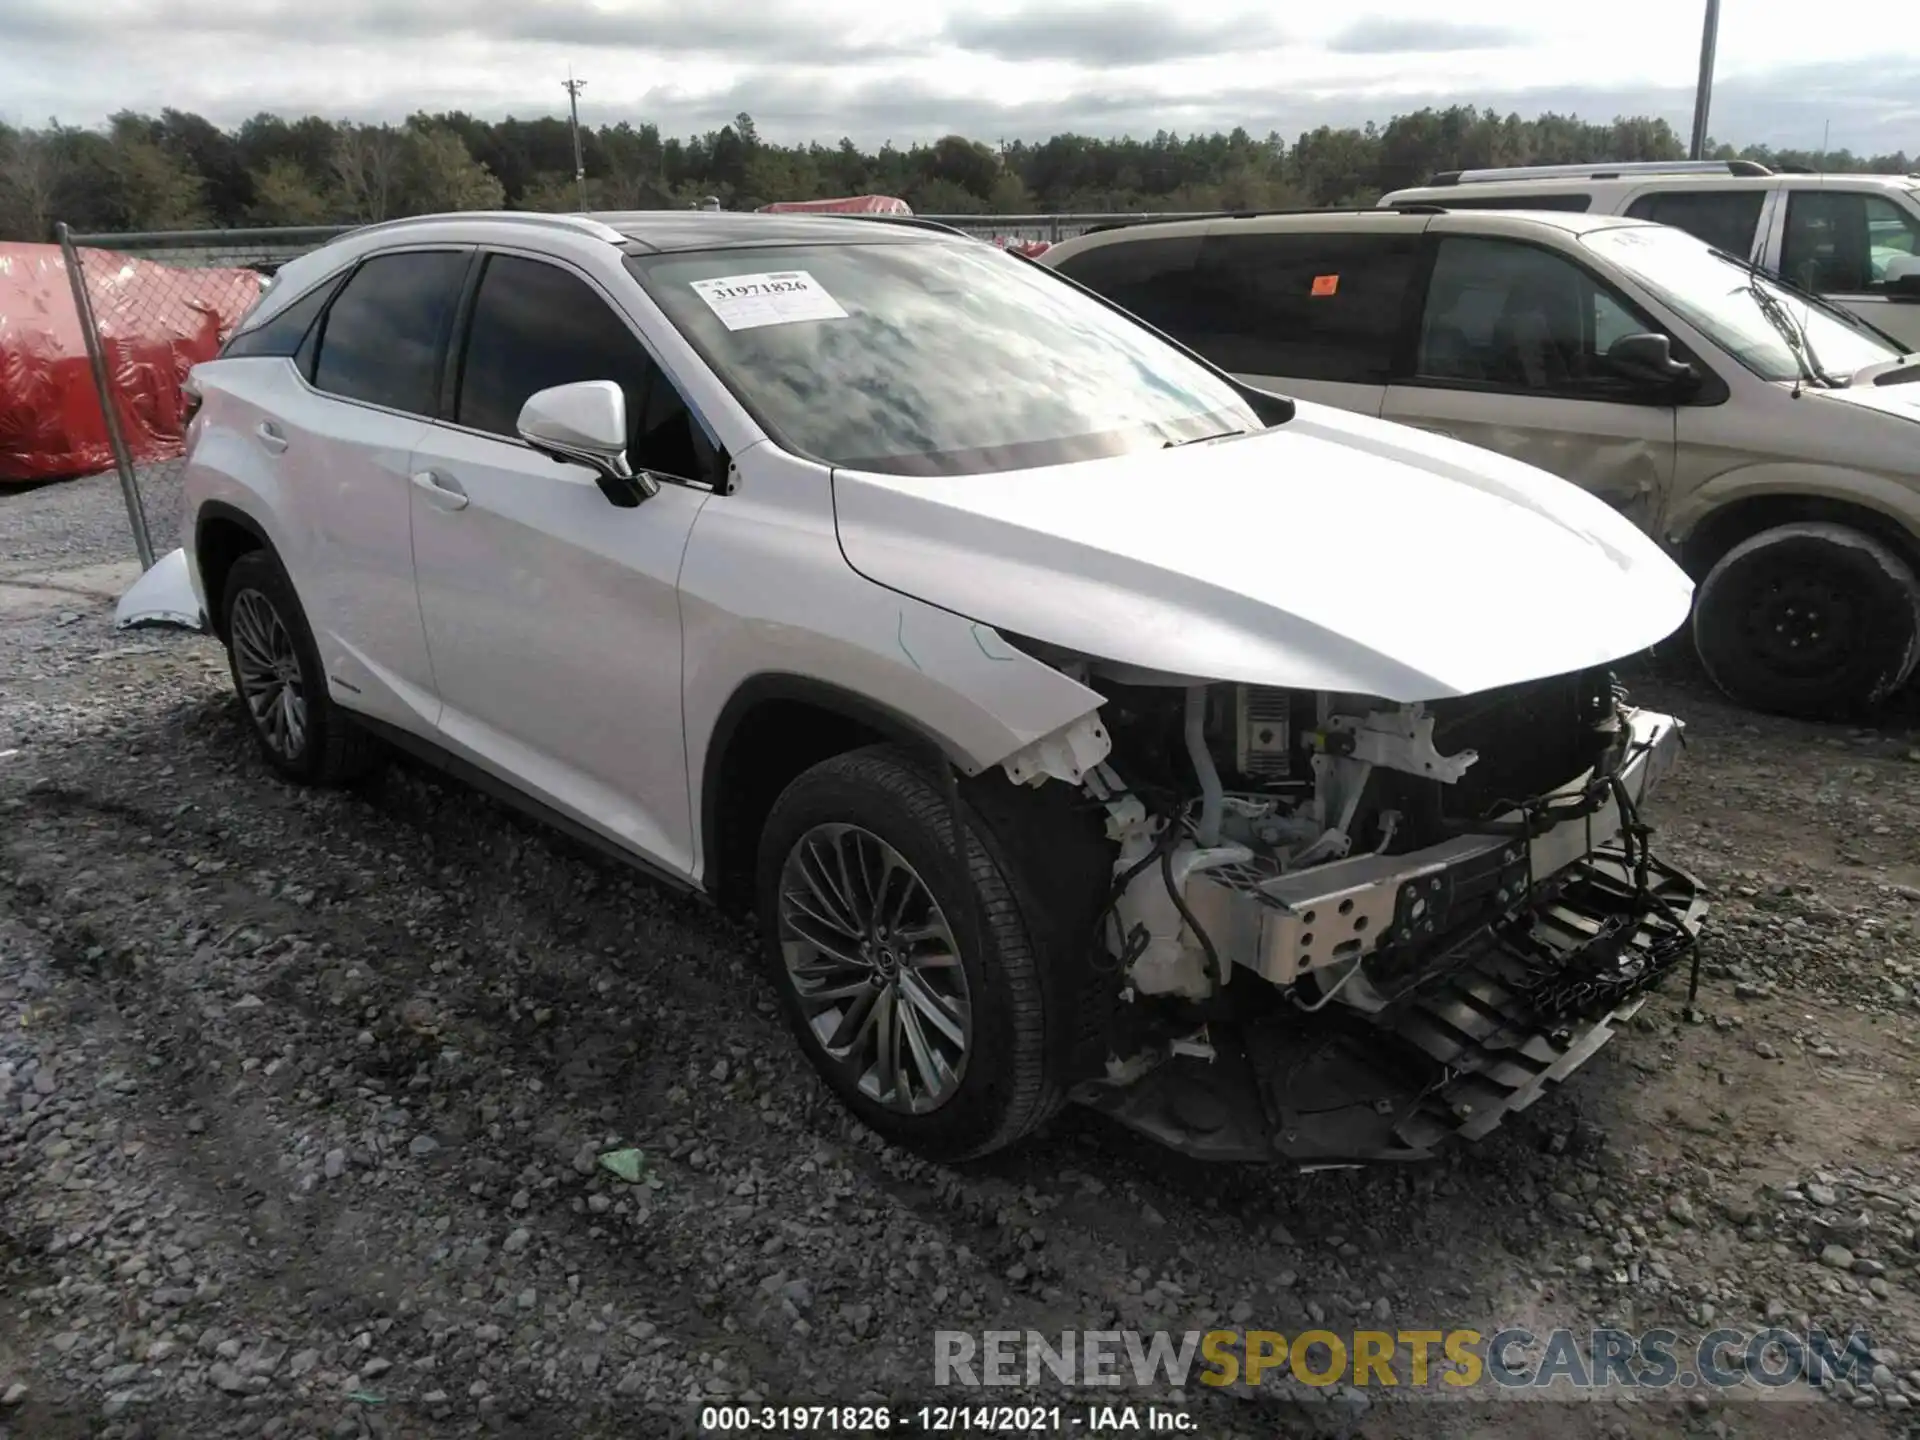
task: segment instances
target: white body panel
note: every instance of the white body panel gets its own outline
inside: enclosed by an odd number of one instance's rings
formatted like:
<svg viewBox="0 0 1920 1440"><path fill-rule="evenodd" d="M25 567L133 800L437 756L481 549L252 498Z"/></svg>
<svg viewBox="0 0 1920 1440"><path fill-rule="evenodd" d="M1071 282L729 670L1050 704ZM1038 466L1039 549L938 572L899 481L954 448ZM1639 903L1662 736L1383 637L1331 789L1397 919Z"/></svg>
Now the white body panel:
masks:
<svg viewBox="0 0 1920 1440"><path fill-rule="evenodd" d="M976 773L1097 709L1100 695L1012 648L974 620L875 585L849 567L835 535L832 487L825 469L765 446L740 460L753 482L705 507L690 542L680 580L686 640L684 699L687 763L696 785L707 770L715 728L729 700L749 681L802 679L861 697L935 737L964 769Z"/></svg>
<svg viewBox="0 0 1920 1440"><path fill-rule="evenodd" d="M245 515L266 534L302 597L330 688L355 709L400 726L432 726L437 708L413 578L407 461L414 443L428 427L423 420L325 397L310 389L286 360L259 358L222 361L195 369L205 403L194 421L183 512L184 541L192 552L194 517L207 502L220 502Z"/></svg>
<svg viewBox="0 0 1920 1440"><path fill-rule="evenodd" d="M1607 661L1666 638L1686 619L1692 583L1646 536L1602 503L1541 471L1439 438L1303 403L1296 419L1275 433L1051 470L937 480L842 473L835 478L842 543L853 566L879 582L999 627L1112 660L1180 674L1282 687L1357 692L1404 701L1467 693Z"/></svg>
<svg viewBox="0 0 1920 1440"><path fill-rule="evenodd" d="M446 489L411 484L414 574L440 708L439 736L453 752L519 784L544 802L683 875L692 871L690 818L680 712L681 628L676 584L687 539L707 495L670 485L637 509L611 508L586 467L558 464L519 443L443 426L430 426L408 461L411 475L433 474ZM466 503L450 509L443 497L455 493Z"/></svg>

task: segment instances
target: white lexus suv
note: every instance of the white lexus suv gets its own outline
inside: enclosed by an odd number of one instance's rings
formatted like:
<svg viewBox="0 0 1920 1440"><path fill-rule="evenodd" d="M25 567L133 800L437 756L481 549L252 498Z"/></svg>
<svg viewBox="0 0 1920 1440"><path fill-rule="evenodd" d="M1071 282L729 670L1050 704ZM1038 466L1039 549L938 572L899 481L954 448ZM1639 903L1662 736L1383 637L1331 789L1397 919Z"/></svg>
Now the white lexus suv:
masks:
<svg viewBox="0 0 1920 1440"><path fill-rule="evenodd" d="M1479 1135L1577 1067L1693 946L1703 909L1695 884L1651 855L1639 805L1675 754L1677 722L1628 705L1608 666L1674 632L1689 612L1688 578L1622 516L1565 481L1465 444L1255 390L1034 263L921 221L690 212L581 217L486 213L412 219L360 229L288 264L221 354L193 372L183 545L126 597L123 619L179 614L217 634L268 764L295 782L343 783L397 744L664 878L756 915L770 973L802 1047L847 1105L884 1136L941 1158L1007 1145L1075 1098L1195 1155L1329 1162L1423 1155L1451 1134Z"/></svg>

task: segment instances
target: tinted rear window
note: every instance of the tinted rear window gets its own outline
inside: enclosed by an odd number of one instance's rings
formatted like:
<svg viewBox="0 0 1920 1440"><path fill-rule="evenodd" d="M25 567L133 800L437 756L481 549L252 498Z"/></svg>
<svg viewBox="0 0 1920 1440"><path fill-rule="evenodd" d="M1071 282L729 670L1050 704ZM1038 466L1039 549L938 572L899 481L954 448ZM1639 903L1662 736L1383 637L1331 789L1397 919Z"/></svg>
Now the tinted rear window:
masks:
<svg viewBox="0 0 1920 1440"><path fill-rule="evenodd" d="M1749 257L1765 197L1761 190L1722 190L1716 191L1659 191L1637 197L1625 212L1631 217L1676 227L1721 250L1741 258Z"/></svg>
<svg viewBox="0 0 1920 1440"><path fill-rule="evenodd" d="M1352 383L1384 383L1390 375L1420 241L1416 233L1389 234L1322 233L1212 235L1204 242L1196 269L1214 296L1211 333L1190 343L1215 363L1235 373Z"/></svg>
<svg viewBox="0 0 1920 1440"><path fill-rule="evenodd" d="M1200 250L1202 235L1123 239L1086 250L1055 263L1055 269L1186 344L1195 328L1194 264Z"/></svg>
<svg viewBox="0 0 1920 1440"><path fill-rule="evenodd" d="M1417 233L1223 233L1186 239L1144 238L1102 246L1061 264L1062 271L1148 321L1229 372L1253 376L1380 384L1389 377L1419 245Z"/></svg>
<svg viewBox="0 0 1920 1440"><path fill-rule="evenodd" d="M380 255L366 261L352 274L322 323L313 383L327 393L425 416L435 415L446 334L469 258L465 252L427 251Z"/></svg>

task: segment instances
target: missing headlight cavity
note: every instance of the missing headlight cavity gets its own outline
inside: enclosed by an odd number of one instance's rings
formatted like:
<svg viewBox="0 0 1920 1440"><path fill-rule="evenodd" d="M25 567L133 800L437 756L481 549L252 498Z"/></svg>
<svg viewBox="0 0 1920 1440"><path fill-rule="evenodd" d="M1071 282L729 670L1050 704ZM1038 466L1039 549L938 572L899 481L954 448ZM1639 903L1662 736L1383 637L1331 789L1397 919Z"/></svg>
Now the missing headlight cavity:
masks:
<svg viewBox="0 0 1920 1440"><path fill-rule="evenodd" d="M1372 1158L1423 1151L1437 1133L1430 1120L1399 1133L1383 1116L1422 1109L1411 1097L1461 1082L1463 1063L1507 1078L1471 1127L1477 1132L1572 1066L1521 1081L1506 1050L1583 1056L1605 1039L1615 1016L1691 950L1701 908L1693 882L1648 857L1637 802L1671 762L1678 722L1633 708L1606 668L1588 669L1426 703L1238 684L1203 685L1080 662L1077 677L1100 693L1112 750L1083 788L1105 810L1115 878L1095 944L1122 984L1128 1023L1116 1030L1104 1072L1088 1076L1081 1097L1195 1154L1262 1151L1325 1159L1347 1146ZM1315 1087L1344 1072L1401 1099L1351 1106L1350 1129L1287 1122L1285 1090L1271 1079L1278 1057L1332 1045L1347 1068L1311 1064ZM1434 999L1463 985L1468 999Z"/></svg>

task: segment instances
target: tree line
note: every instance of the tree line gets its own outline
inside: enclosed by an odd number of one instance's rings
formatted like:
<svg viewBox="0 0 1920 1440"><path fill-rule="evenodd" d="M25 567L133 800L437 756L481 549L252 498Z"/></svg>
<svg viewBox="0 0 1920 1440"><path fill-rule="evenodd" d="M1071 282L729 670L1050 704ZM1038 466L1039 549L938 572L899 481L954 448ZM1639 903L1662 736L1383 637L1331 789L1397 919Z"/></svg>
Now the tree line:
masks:
<svg viewBox="0 0 1920 1440"><path fill-rule="evenodd" d="M954 134L930 144L864 150L853 142L784 146L761 139L750 114L703 136L667 137L653 124L618 123L580 130L585 183L576 184L572 131L562 118L484 120L464 113L416 114L400 124L360 124L260 114L229 131L185 110L117 114L103 127L0 128L0 239L46 240L59 220L83 232L358 223L443 210L501 208L540 210L686 208L714 198L731 210L772 202L872 193L899 196L922 214L1242 209L1369 204L1381 194L1451 168L1682 159L1686 148L1666 120L1639 117L1598 124L1551 113L1528 119L1470 106L1423 110L1360 128L1319 127L1286 144L1276 132L1257 139L1246 131L1109 139L1070 134L992 146ZM1715 158L1749 158L1778 168L1909 173L1920 161L1904 153L1864 156L1714 144Z"/></svg>

